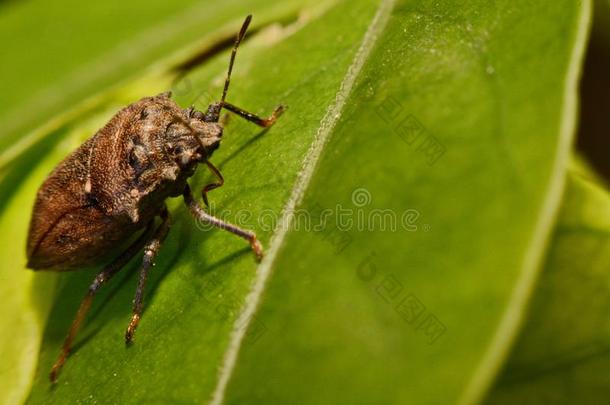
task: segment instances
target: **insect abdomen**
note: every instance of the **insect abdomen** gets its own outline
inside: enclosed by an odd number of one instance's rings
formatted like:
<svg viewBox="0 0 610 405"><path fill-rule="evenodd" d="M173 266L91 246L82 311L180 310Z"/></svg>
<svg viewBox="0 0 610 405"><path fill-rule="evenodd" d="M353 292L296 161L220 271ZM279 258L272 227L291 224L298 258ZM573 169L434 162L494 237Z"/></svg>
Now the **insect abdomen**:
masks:
<svg viewBox="0 0 610 405"><path fill-rule="evenodd" d="M65 270L96 263L129 237L142 226L133 223L126 217L108 217L104 211L97 207L93 195L85 192L87 179L87 169L86 164L92 140L89 140L69 156L54 170L41 187L37 196L30 225L27 246L28 267L34 269Z"/></svg>

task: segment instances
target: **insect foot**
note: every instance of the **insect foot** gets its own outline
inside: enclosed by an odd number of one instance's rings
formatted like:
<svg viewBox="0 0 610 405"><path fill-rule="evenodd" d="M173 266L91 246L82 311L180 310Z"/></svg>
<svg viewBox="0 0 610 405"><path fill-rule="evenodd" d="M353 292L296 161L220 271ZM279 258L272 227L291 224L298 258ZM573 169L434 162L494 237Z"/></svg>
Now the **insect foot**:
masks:
<svg viewBox="0 0 610 405"><path fill-rule="evenodd" d="M135 331L140 320L140 316L138 314L134 314L126 331L125 336L125 343L129 345L133 342Z"/></svg>

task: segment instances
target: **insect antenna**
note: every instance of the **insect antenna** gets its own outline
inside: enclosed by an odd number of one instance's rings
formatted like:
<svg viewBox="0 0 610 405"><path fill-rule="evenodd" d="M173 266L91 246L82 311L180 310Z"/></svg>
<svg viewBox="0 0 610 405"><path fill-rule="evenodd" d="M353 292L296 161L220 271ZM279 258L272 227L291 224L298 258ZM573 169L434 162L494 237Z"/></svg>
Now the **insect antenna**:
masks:
<svg viewBox="0 0 610 405"><path fill-rule="evenodd" d="M245 36L247 30L250 23L252 19L252 15L248 15L244 21L235 41L231 54L228 70L221 99L219 104L223 107L230 83L230 79L235 59L238 47Z"/></svg>
<svg viewBox="0 0 610 405"><path fill-rule="evenodd" d="M231 74L232 72L237 50L245 35L249 25L252 19L252 15L248 15L244 21L240 30L235 40L231 54L229 65L222 94L221 101L210 104L204 118L204 122L218 122L220 118L220 113L222 108L225 107L225 101L230 83ZM199 95L194 99L194 101L198 99Z"/></svg>

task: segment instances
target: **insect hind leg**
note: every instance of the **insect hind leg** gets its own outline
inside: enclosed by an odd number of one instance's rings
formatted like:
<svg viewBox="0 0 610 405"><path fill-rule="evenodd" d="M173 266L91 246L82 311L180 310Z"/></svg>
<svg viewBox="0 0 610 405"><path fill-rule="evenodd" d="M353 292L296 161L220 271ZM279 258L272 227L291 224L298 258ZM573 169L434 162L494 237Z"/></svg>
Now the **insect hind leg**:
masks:
<svg viewBox="0 0 610 405"><path fill-rule="evenodd" d="M144 291L149 271L151 268L163 242L168 234L170 225L170 219L167 207L164 207L160 214L162 221L152 237L146 244L144 248L144 254L134 301L132 317L125 334L126 345L132 343L134 336L136 330L142 315L143 309Z"/></svg>
<svg viewBox="0 0 610 405"><path fill-rule="evenodd" d="M54 364L50 373L50 378L51 382L55 383L61 370L67 359L71 351L73 342L85 319L94 298L99 289L124 267L143 247L145 243L150 237L154 228L152 221L143 233L119 256L102 270L94 279L80 305L76 315L72 323L67 336L64 341L61 353Z"/></svg>

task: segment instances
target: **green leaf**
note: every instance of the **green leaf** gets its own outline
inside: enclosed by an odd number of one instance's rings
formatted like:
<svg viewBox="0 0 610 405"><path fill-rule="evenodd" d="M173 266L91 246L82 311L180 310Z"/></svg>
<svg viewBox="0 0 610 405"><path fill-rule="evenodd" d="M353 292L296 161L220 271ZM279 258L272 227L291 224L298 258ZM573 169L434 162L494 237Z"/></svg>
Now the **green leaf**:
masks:
<svg viewBox="0 0 610 405"><path fill-rule="evenodd" d="M163 398L178 400L208 397L212 392L235 319L256 271L256 263L242 240L218 231L200 232L186 213L180 201L173 201L174 226L155 268L166 270L153 273L147 292L146 312L133 347L126 350L122 338L131 309L137 261L100 296L74 353L62 373L57 387L51 391L47 375L80 300L92 278L93 274L61 274L59 290L42 346L39 367L30 400L63 401L112 398L117 401ZM303 159L327 107L333 99L361 38L375 9L375 4L347 5L326 10L332 3L306 9L302 18L285 27L271 26L245 43L241 49L232 81L230 101L254 109L259 113L269 113L280 101L291 108L273 129L263 134L254 125L242 123L233 118L226 129L225 142L214 158L227 180L226 186L210 195L219 214L235 221L241 211L247 210L252 217L242 226L256 229L264 243L270 237L271 229L262 227L254 220L267 210L280 211L295 180ZM175 86L175 95L182 105L188 105L203 90L208 94L219 95L228 59L224 52L208 61ZM87 120L99 120L98 126L115 111L120 100L133 96L136 90L131 88L99 102L97 117L85 116ZM56 156L64 155L83 139L81 130L62 135L71 141L57 146ZM167 78L145 80L134 88L148 87L148 93L159 92L157 80L167 84ZM203 185L207 179L202 169L192 184ZM109 384L103 393L93 393L99 384ZM140 378L147 381L140 390L136 386ZM69 126L79 129L82 125L78 120ZM357 15L365 16L358 24L353 21ZM48 170L53 164L41 162ZM291 60L299 60L299 64L285 63ZM205 109L205 101L196 104ZM310 40L316 32L316 42Z"/></svg>
<svg viewBox="0 0 610 405"><path fill-rule="evenodd" d="M505 355L527 299L560 196L570 138L573 129L575 89L588 18L588 3L567 2L507 2L465 4L448 2L400 2L391 8L388 24L371 25L377 42L364 66L309 185L301 208L309 211L341 205L357 218L361 208L369 219L374 208L399 213L417 209L416 230L400 229L394 232L329 229L325 232L291 231L271 243L278 249L275 261L264 263L258 277L265 291L247 303L269 331L255 346L239 349L239 339L224 371L229 382L224 395L227 402L306 403L446 403L475 401L484 393ZM439 142L446 152L431 166L435 149L424 142ZM418 134L424 141L410 143Z"/></svg>
<svg viewBox="0 0 610 405"><path fill-rule="evenodd" d="M570 176L558 223L555 229L551 248L547 254L546 265L537 286L535 295L523 329L502 374L488 400L489 404L540 403L605 403L610 396L610 359L609 355L610 323L608 316L610 305L608 300L610 285L610 194L595 182L579 173Z"/></svg>
<svg viewBox="0 0 610 405"><path fill-rule="evenodd" d="M309 211L341 206L357 217L371 218L374 208L399 214L416 209L415 228L392 231L330 228L319 234L298 229L272 241L271 252L278 255L259 269L259 283L267 288L246 303L269 332L254 346L240 348L238 334L224 370L229 385L216 393L228 403L256 402L275 403L474 403L487 389L506 354L529 295L559 201L575 114L576 86L588 19L588 3L567 2L482 2L463 4L419 1L398 3L392 7L388 24L371 25L376 42L338 120L300 208ZM434 141L440 143L446 152L432 165Z"/></svg>
<svg viewBox="0 0 610 405"><path fill-rule="evenodd" d="M54 297L57 274L35 273L25 269L25 243L31 210L36 190L53 167L84 140L97 131L118 109L140 97L166 90L177 73L168 68L199 52L204 52L235 35L235 31L249 10L258 10L250 32L255 32L271 23L293 21L302 9L315 13L315 8L308 8L308 2L290 1L260 7L261 1L243 1L238 4L218 1L188 7L184 4L159 5L135 1L127 5L118 2L86 3L61 0L51 5L36 1L0 6L0 35L12 37L3 47L4 64L0 67L3 76L0 109L3 124L0 135L0 204L2 229L14 231L1 234L0 296L5 304L0 323L0 357L3 361L0 370L0 402L16 403L27 396L36 367L40 341ZM153 62L150 71L143 79L141 70ZM84 290L69 292L77 301ZM52 116L44 125L30 132L25 132ZM128 82L130 85L114 85L118 81ZM32 65L32 57L37 57L38 63ZM161 54L167 59L158 63ZM93 277L90 271L83 278ZM55 55L70 55L60 59ZM37 74L31 73L29 69L36 69ZM46 31L53 34L39 36ZM43 60L45 69L39 70ZM227 61L223 58L223 71ZM130 77L139 72L136 79Z"/></svg>
<svg viewBox="0 0 610 405"><path fill-rule="evenodd" d="M558 204L575 118L576 81L588 22L589 2L474 2L340 1L298 7L292 2L267 15L266 23L239 51L229 101L264 115L280 102L290 107L275 127L265 133L232 117L213 161L222 168L227 184L210 194L215 214L256 231L269 249L259 268L241 240L220 231L198 231L178 200L172 201L173 227L147 288L146 310L133 347L124 348L123 335L131 310L138 264L136 259L99 296L56 387L51 388L47 376L79 302L94 275L91 271L39 276L58 280L57 293L45 332L30 402L189 402L213 398L213 402L402 403L474 402L483 396L505 356L531 289ZM52 167L106 121L120 106L165 87L177 78L176 61L196 60L194 46L153 67L149 75L91 99L36 134L36 151L10 163L19 169L19 183L8 174L0 186L5 191L0 222L20 231L3 237L1 274L20 274L29 212L37 186ZM172 87L183 107L194 101L200 110L220 93L228 55L224 52L204 60ZM215 26L234 29L241 11L227 3ZM202 186L209 178L201 169L192 182ZM394 217L397 229L380 229L380 220L390 227Z"/></svg>

